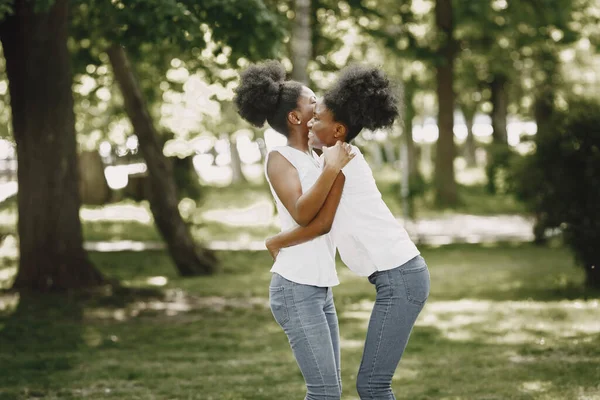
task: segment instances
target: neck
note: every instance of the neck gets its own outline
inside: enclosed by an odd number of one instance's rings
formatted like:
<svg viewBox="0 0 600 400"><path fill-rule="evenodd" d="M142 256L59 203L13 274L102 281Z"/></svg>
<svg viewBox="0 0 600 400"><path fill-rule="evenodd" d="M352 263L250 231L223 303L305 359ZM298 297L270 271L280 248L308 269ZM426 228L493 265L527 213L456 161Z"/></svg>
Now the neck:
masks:
<svg viewBox="0 0 600 400"><path fill-rule="evenodd" d="M290 135L290 137L288 137L287 145L301 151L305 152L309 152L308 140L306 136L307 135L302 135L299 134L295 135Z"/></svg>

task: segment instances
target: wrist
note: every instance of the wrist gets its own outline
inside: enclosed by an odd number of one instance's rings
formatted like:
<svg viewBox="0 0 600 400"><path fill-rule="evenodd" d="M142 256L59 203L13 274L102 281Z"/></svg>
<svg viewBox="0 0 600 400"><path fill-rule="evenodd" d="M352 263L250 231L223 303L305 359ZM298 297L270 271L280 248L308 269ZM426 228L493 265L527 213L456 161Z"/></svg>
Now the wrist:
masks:
<svg viewBox="0 0 600 400"><path fill-rule="evenodd" d="M265 244L268 249L272 249L278 247L276 242L276 238L275 237L271 237L267 239L266 238Z"/></svg>
<svg viewBox="0 0 600 400"><path fill-rule="evenodd" d="M323 172L328 172L332 173L336 175L341 171L341 168L338 166L334 164L325 164L323 170Z"/></svg>

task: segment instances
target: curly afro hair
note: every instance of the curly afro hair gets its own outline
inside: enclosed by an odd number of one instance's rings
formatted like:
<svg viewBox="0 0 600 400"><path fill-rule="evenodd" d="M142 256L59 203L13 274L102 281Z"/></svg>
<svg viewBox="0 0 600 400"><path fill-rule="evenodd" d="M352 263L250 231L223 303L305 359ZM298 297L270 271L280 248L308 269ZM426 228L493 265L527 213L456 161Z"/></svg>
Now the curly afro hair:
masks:
<svg viewBox="0 0 600 400"><path fill-rule="evenodd" d="M240 116L255 126L260 127L267 121L271 127L284 135L288 136L287 114L296 108L302 89L302 84L294 81L285 81L286 74L284 67L278 61L270 60L263 63L251 65L241 73L240 84L235 92L234 102L238 109Z"/></svg>
<svg viewBox="0 0 600 400"><path fill-rule="evenodd" d="M334 84L324 96L324 104L332 113L335 120L345 124L349 129L346 139L347 143L352 141L363 128L372 129L382 128L391 126L399 115L399 90L391 85L390 81L382 71L373 67L357 65L347 67L342 71Z"/></svg>

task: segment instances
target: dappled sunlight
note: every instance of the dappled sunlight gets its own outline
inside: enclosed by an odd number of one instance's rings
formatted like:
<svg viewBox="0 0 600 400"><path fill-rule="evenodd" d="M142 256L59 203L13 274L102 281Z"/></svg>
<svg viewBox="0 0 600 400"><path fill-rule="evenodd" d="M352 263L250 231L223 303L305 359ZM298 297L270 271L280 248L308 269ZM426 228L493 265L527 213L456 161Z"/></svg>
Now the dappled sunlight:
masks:
<svg viewBox="0 0 600 400"><path fill-rule="evenodd" d="M84 248L89 251L106 252L118 252L129 251L140 252L150 250L161 250L165 248L164 242L154 242L123 240L118 241L108 241L84 242Z"/></svg>
<svg viewBox="0 0 600 400"><path fill-rule="evenodd" d="M15 181L11 181L9 182L5 182L0 184L0 202L4 202L7 199L15 195L18 191L18 183Z"/></svg>
<svg viewBox="0 0 600 400"><path fill-rule="evenodd" d="M207 247L213 250L224 251L241 251L245 250L256 251L267 250L263 240L252 240L249 235L242 235L235 241L230 241L214 240L208 243Z"/></svg>
<svg viewBox="0 0 600 400"><path fill-rule="evenodd" d="M153 218L148 206L144 205L128 204L124 204L113 204L95 208L83 207L80 211L80 216L83 221L136 221L142 223L149 224L153 222Z"/></svg>
<svg viewBox="0 0 600 400"><path fill-rule="evenodd" d="M0 270L0 289L7 289L11 286L13 281L16 276L18 271L17 267L6 267L1 269Z"/></svg>
<svg viewBox="0 0 600 400"><path fill-rule="evenodd" d="M552 382L548 381L528 381L526 382L522 382L520 386L519 385L519 390L526 393L540 393L548 391L552 386Z"/></svg>
<svg viewBox="0 0 600 400"><path fill-rule="evenodd" d="M203 310L209 310L215 312L219 312L231 309L268 309L268 299L259 297L237 298L228 298L216 296L200 297L189 295L181 289L170 289L165 291L165 298L154 298L131 302L127 306L115 308L105 307L98 307L88 308L84 310L84 317L90 319L109 319L119 321L125 321L130 319L147 315L152 316L163 315L167 317L173 317L182 314ZM148 278L148 282L153 281L155 286L161 286L167 283L167 277L157 276L156 277Z"/></svg>
<svg viewBox="0 0 600 400"><path fill-rule="evenodd" d="M0 294L0 313L11 313L17 308L20 299L20 295L17 291L13 293L4 293Z"/></svg>
<svg viewBox="0 0 600 400"><path fill-rule="evenodd" d="M600 385L596 388L591 390L583 387L579 388L579 392L577 398L577 400L600 400Z"/></svg>
<svg viewBox="0 0 600 400"><path fill-rule="evenodd" d="M166 277L162 276L157 276L153 277L149 277L146 281L149 285L156 286L164 286L168 283L168 279Z"/></svg>
<svg viewBox="0 0 600 400"><path fill-rule="evenodd" d="M182 296L178 296L164 301L156 299L134 302L123 308L92 308L84 310L84 318L91 319L112 319L118 321L125 321L139 316L144 313L150 312L157 313L161 313L167 316L174 316L180 313L190 311L192 307L188 302L186 298Z"/></svg>
<svg viewBox="0 0 600 400"><path fill-rule="evenodd" d="M0 243L0 259L16 259L18 256L18 241L14 235L7 235Z"/></svg>
<svg viewBox="0 0 600 400"><path fill-rule="evenodd" d="M457 214L433 219L423 218L405 226L410 235L418 241L439 245L456 242L477 243L488 241L496 242L501 241L529 241L533 239L532 228L532 221L524 217L513 215L481 216L462 214Z"/></svg>
<svg viewBox="0 0 600 400"><path fill-rule="evenodd" d="M202 214L205 220L219 222L223 224L234 226L245 226L270 225L273 221L274 216L273 203L266 201L260 201L248 207L235 209L234 208L222 209L216 209L207 211Z"/></svg>
<svg viewBox="0 0 600 400"><path fill-rule="evenodd" d="M456 179L457 183L468 186L471 185L485 184L487 181L487 177L484 169L480 168L469 168L464 165L464 158L459 158L459 157L455 160L455 164L459 164L459 168L456 168Z"/></svg>
<svg viewBox="0 0 600 400"><path fill-rule="evenodd" d="M344 339L343 336L343 331L340 340L340 347L343 349L362 349L364 345L364 341L362 340Z"/></svg>
<svg viewBox="0 0 600 400"><path fill-rule="evenodd" d="M97 347L101 345L104 341L102 334L95 328L91 326L86 326L82 334L82 338L85 343L90 347Z"/></svg>
<svg viewBox="0 0 600 400"><path fill-rule="evenodd" d="M428 302L417 322L418 326L432 327L440 331L445 338L455 341L475 341L492 344L517 344L534 343L540 346L552 346L565 341L574 343L600 334L600 306L598 300L588 301L552 301L548 302L526 301L496 301L463 299L456 301L434 301ZM368 321L373 305L372 301L363 301L354 305L341 315L343 317Z"/></svg>

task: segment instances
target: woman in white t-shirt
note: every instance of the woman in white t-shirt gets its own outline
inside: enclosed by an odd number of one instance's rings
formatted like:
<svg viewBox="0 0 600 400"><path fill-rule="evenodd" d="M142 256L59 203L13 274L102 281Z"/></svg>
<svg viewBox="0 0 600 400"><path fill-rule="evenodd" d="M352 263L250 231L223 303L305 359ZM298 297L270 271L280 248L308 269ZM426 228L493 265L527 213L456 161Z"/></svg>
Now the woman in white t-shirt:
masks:
<svg viewBox="0 0 600 400"><path fill-rule="evenodd" d="M429 294L430 283L427 265L404 229L397 221L383 201L369 166L357 147L351 146L356 157L341 170L346 180L338 207L331 228L331 234L343 261L353 272L366 277L375 286L376 298L369 325L362 360L357 377L357 389L361 399L395 399L391 386L392 378L403 353L416 320ZM347 143L353 140L363 128L376 129L391 126L398 115L398 101L389 81L379 69L360 66L354 66L345 69L325 96L316 103L313 117L309 124L309 144L315 148L331 145L339 140ZM328 215L321 213L307 227L297 227L281 233L267 240L266 244L273 257L278 259L288 246L304 243L318 237L323 221L329 222ZM327 165L328 160L324 159L322 164Z"/></svg>
<svg viewBox="0 0 600 400"><path fill-rule="evenodd" d="M345 178L338 172L354 157L350 153L349 146L338 143L323 153L328 166L322 169L317 158L308 146L308 122L312 117L316 97L309 88L297 82L285 80L285 69L277 62L271 61L263 64L252 65L241 74L241 80L234 99L240 115L255 126L262 127L266 121L274 129L287 137L287 146L276 147L269 153L265 166L265 173L276 203L282 229L287 230L307 224L317 215L327 214L328 218L320 218L319 236L311 241L287 248L281 251L271 270L272 278L269 290L270 307L275 319L287 335L296 360L304 377L307 388L306 400L339 400L341 395L340 355L338 322L331 287L339 283L335 268L335 248L330 237L327 233L340 198Z"/></svg>

